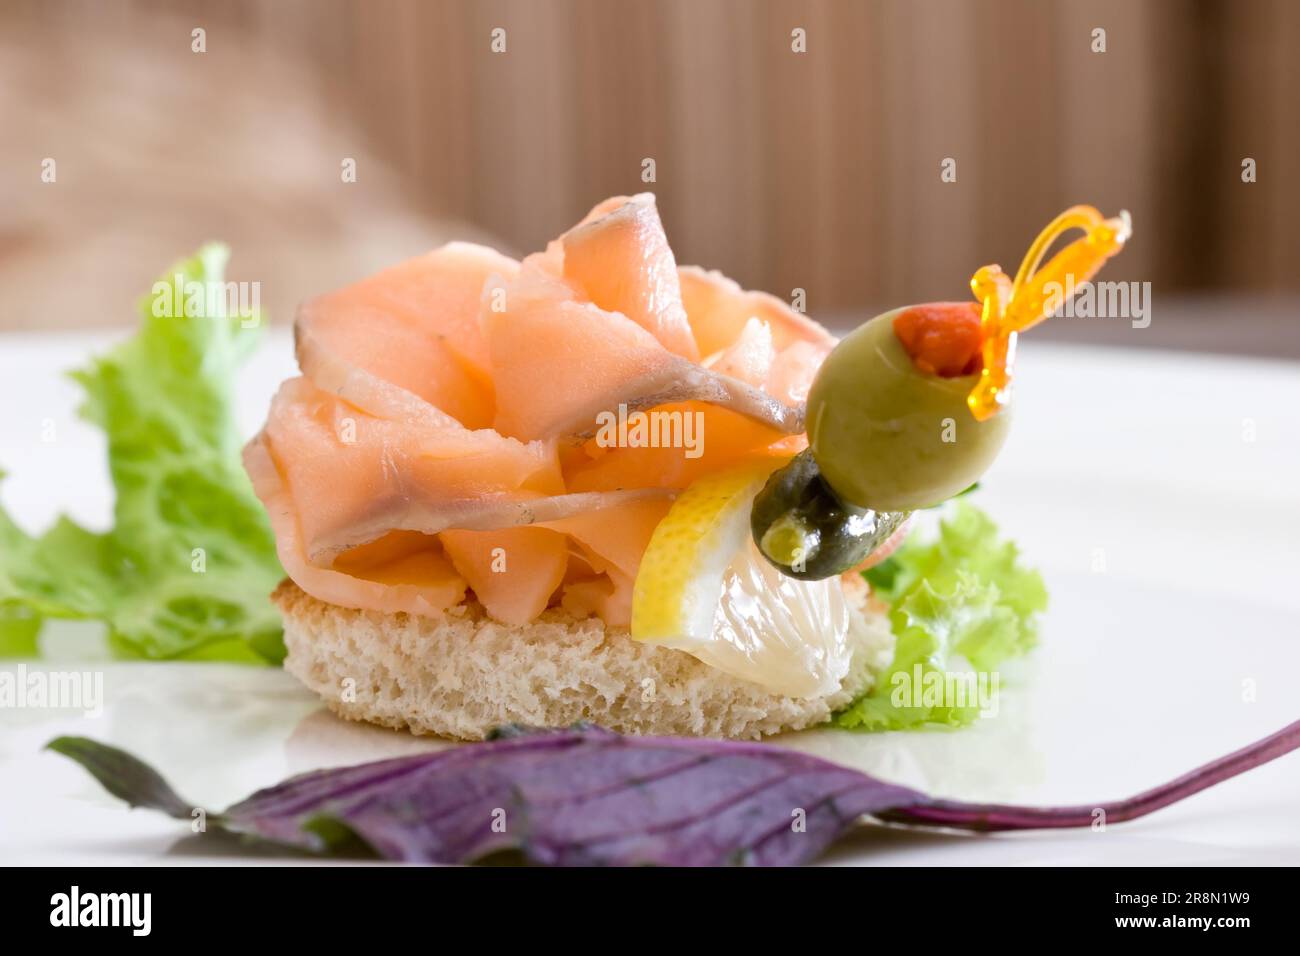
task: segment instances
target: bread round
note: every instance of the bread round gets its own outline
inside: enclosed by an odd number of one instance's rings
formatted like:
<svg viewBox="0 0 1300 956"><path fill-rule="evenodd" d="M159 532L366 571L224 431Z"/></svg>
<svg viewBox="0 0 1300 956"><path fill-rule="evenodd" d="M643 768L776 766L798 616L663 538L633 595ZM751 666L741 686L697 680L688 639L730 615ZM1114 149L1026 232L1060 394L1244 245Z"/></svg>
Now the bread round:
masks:
<svg viewBox="0 0 1300 956"><path fill-rule="evenodd" d="M865 587L845 586L853 608L849 633L852 655L850 668L835 693L815 698L788 698L713 668L684 652L633 640L626 628L608 627L597 617L578 618L555 607L527 625L511 626L492 620L473 598L435 617L350 609L321 602L285 580L272 596L283 615L288 669L340 716L424 734L480 741L495 727L516 723L541 727L567 726L583 720L620 733L753 738L819 725L865 690L891 656L893 640L886 616L868 604Z"/></svg>

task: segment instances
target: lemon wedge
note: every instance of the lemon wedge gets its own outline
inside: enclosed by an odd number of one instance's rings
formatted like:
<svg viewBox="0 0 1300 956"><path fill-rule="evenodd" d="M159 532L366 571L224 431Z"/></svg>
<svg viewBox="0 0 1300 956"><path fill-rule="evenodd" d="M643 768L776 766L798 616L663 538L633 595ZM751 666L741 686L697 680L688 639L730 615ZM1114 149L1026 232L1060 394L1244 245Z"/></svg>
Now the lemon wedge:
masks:
<svg viewBox="0 0 1300 956"><path fill-rule="evenodd" d="M750 534L749 514L752 501L779 461L741 466L699 478L681 493L654 531L634 581L631 632L635 639L658 643L683 637L703 640L711 634L724 572Z"/></svg>
<svg viewBox="0 0 1300 956"><path fill-rule="evenodd" d="M634 583L631 628L632 638L682 650L720 670L790 697L822 696L835 690L850 666L849 629L851 613L839 580L801 581L786 576L763 559L750 540L750 510L755 497L780 461L744 465L697 479L678 498L653 533Z"/></svg>

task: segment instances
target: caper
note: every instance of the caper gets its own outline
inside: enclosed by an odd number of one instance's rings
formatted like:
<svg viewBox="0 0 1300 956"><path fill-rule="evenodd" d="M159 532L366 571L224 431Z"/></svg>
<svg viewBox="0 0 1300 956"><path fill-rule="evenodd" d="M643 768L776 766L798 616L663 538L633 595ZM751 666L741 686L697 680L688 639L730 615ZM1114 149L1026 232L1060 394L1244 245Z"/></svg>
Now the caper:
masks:
<svg viewBox="0 0 1300 956"><path fill-rule="evenodd" d="M767 560L787 575L802 580L817 580L840 574L861 563L907 519L907 513L881 513L844 504L822 479L817 461L810 451L806 450L771 476L754 501L751 512L751 531L760 551Z"/></svg>
<svg viewBox="0 0 1300 956"><path fill-rule="evenodd" d="M947 377L919 371L893 331L893 320L902 309L877 316L844 338L824 361L811 387L807 404L808 438L823 479L843 502L883 512L906 511L936 505L975 483L993 462L1007 437L1011 417L1010 408L982 422L974 418L965 402L979 375Z"/></svg>

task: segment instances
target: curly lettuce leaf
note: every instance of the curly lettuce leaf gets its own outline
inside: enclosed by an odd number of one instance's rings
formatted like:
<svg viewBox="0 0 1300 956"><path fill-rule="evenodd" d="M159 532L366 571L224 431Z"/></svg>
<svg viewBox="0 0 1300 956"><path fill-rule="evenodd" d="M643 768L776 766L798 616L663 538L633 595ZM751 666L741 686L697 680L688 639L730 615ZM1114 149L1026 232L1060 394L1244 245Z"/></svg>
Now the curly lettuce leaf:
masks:
<svg viewBox="0 0 1300 956"><path fill-rule="evenodd" d="M38 640L41 623L41 617L25 605L14 602L0 603L0 659L31 657L38 656Z"/></svg>
<svg viewBox="0 0 1300 956"><path fill-rule="evenodd" d="M40 537L30 537L0 510L0 654L32 654L41 618L93 618L107 623L111 648L125 657L279 661L284 655L278 616L266 597L282 575L267 518L242 469L234 405L235 374L255 343L259 324L212 308L220 296L198 299L175 291L222 289L227 249L214 243L173 267L142 303L142 326L134 336L72 375L86 393L79 415L106 432L110 473L116 490L113 529L101 535L62 518Z"/></svg>
<svg viewBox="0 0 1300 956"><path fill-rule="evenodd" d="M870 730L908 729L926 725L962 726L973 722L986 704L978 696L1001 686L997 669L1003 661L1025 654L1037 643L1037 614L1047 607L1047 593L1040 574L1021 565L1016 545L1000 537L993 521L975 506L965 501L954 503L933 542L908 541L892 558L865 573L875 592L891 605L890 620L896 641L894 658L872 689L835 717L837 726Z"/></svg>

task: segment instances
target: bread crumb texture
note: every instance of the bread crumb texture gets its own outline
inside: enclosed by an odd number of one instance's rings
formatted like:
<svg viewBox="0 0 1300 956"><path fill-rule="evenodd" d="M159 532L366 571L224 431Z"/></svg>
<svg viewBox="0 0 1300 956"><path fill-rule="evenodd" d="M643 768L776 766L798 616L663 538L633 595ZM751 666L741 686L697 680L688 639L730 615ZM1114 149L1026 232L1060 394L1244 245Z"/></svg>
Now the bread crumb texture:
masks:
<svg viewBox="0 0 1300 956"><path fill-rule="evenodd" d="M350 609L320 602L286 579L272 595L285 620L286 668L342 717L425 734L481 741L494 727L515 723L556 728L584 720L619 733L754 738L819 725L869 687L874 674L888 663L894 643L887 619L868 604L865 587L845 586L853 609L849 638L853 650L850 669L834 694L815 698L790 698L718 671L684 652L634 641L626 628L607 627L598 617L579 618L555 607L527 625L513 626L494 621L472 599L433 618Z"/></svg>

